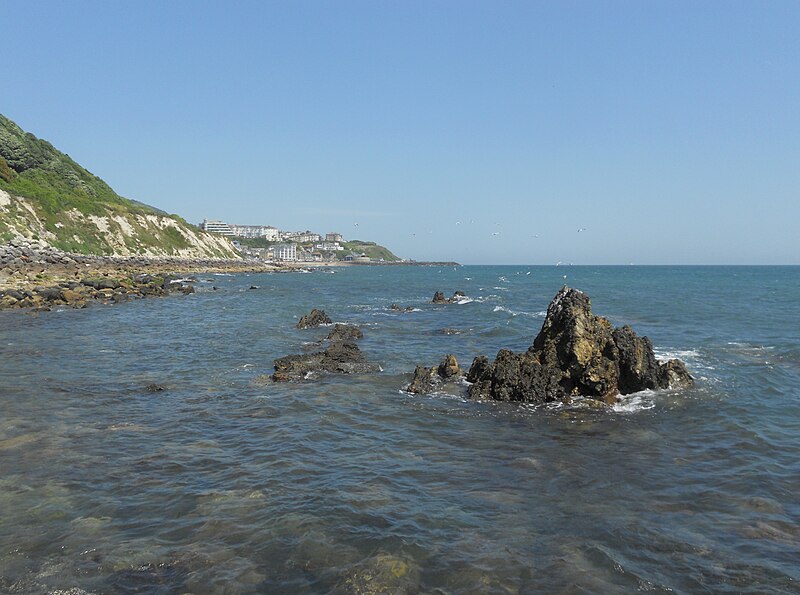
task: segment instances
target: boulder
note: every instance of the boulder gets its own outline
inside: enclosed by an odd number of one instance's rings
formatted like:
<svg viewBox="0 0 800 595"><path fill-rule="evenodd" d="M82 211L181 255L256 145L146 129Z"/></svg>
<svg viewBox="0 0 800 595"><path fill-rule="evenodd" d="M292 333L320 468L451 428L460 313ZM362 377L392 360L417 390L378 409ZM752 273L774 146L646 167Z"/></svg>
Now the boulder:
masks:
<svg viewBox="0 0 800 595"><path fill-rule="evenodd" d="M434 392L446 381L459 379L464 376L464 372L460 367L454 355L448 353L438 366L431 367L417 366L411 383L406 387L405 391L415 394L421 394Z"/></svg>
<svg viewBox="0 0 800 595"><path fill-rule="evenodd" d="M332 342L353 341L363 338L363 332L358 327L350 325L337 323L325 339Z"/></svg>
<svg viewBox="0 0 800 595"><path fill-rule="evenodd" d="M325 324L332 324L332 320L328 317L324 311L315 308L308 314L301 317L296 326L298 329L315 328Z"/></svg>
<svg viewBox="0 0 800 595"><path fill-rule="evenodd" d="M439 291L435 292L431 303L438 304L450 304L459 302L461 299L466 297L466 295L463 291L455 291L453 295L449 298L445 298L443 292Z"/></svg>
<svg viewBox="0 0 800 595"><path fill-rule="evenodd" d="M322 351L308 354L296 354L274 360L275 373L271 376L273 381L280 382L304 380L317 373L333 373L340 374L367 373L380 369L376 365L369 363L356 344L352 341L333 342L329 347Z"/></svg>
<svg viewBox="0 0 800 595"><path fill-rule="evenodd" d="M615 329L607 319L592 314L590 300L586 293L564 286L550 304L541 330L528 350L523 354L501 349L493 363L484 356L476 357L466 377L472 384L468 392L472 398L488 398L505 401L545 402L568 399L574 396L588 397L609 403L615 402L618 396L648 389L689 386L694 382L683 364L676 359L662 364L656 360L650 340L646 337L639 337L628 325Z"/></svg>

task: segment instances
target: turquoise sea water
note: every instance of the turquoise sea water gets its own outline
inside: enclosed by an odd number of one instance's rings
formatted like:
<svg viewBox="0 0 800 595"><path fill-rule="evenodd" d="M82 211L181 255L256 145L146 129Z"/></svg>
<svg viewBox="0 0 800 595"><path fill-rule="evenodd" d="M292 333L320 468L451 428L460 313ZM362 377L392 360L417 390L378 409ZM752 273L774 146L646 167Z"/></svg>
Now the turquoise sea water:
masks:
<svg viewBox="0 0 800 595"><path fill-rule="evenodd" d="M800 592L800 267L457 267L355 267L304 274L201 276L198 294L38 314L0 311L0 592L41 593L77 587L89 592L206 593L325 593L329 592L422 593ZM466 368L476 354L528 348L541 325L548 302L565 282L590 294L595 312L651 338L659 355L682 358L698 381L692 390L639 393L607 412L470 402L456 395L412 396L401 392L416 364L431 365L452 352ZM295 330L296 319L314 307L323 307L334 320L362 325L361 349L384 370L374 375L325 378L311 384L261 385L257 377L271 372L273 358L300 352L328 330ZM464 290L472 300L442 307L427 303L435 291ZM406 314L389 311L392 302L417 309ZM146 392L150 382L166 386L164 392Z"/></svg>

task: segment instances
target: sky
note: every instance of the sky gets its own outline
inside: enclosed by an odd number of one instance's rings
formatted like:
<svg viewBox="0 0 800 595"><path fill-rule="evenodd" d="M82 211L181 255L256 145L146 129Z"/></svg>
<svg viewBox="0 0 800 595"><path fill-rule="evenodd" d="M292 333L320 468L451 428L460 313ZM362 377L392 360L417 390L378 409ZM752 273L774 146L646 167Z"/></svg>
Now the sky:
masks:
<svg viewBox="0 0 800 595"><path fill-rule="evenodd" d="M151 204L198 224L205 218L291 230L336 231L348 238L377 241L404 258L492 264L800 264L800 2L792 1L424 1L88 1L2 0L4 61L0 82L0 112L51 143L110 184L121 195Z"/></svg>

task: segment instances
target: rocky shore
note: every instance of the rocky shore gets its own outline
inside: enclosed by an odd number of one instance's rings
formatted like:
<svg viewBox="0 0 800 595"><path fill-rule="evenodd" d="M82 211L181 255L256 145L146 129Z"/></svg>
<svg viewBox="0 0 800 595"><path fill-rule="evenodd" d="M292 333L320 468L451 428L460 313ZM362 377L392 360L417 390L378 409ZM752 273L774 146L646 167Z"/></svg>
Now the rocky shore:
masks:
<svg viewBox="0 0 800 595"><path fill-rule="evenodd" d="M614 328L608 319L592 314L589 296L583 292L564 286L550 302L542 328L527 351L519 354L505 348L498 352L494 361L483 355L477 356L465 376L454 356L449 355L436 367L417 366L412 382L405 390L411 393L426 393L440 390L442 386L463 379L468 382L468 398L537 403L560 401L568 404L577 398L600 405L615 403L620 396L649 389L684 388L693 385L693 379L682 362L676 359L661 363L656 359L650 338L638 336L629 325Z"/></svg>
<svg viewBox="0 0 800 595"><path fill-rule="evenodd" d="M54 306L83 307L94 301L115 302L144 297L193 292L191 285L177 280L191 273L291 271L296 267L236 259L198 259L98 256L64 252L39 241L23 239L14 239L0 246L0 309L21 308L48 310Z"/></svg>

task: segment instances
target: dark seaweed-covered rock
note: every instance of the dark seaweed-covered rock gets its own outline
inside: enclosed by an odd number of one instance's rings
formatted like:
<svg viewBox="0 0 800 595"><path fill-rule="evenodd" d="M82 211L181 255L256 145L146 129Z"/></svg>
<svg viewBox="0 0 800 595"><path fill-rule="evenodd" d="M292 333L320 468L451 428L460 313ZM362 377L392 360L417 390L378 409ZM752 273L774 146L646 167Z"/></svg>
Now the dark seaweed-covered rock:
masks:
<svg viewBox="0 0 800 595"><path fill-rule="evenodd" d="M431 303L436 304L450 304L459 302L461 299L466 297L466 295L463 291L455 291L453 295L449 298L445 298L443 292L439 291L435 292Z"/></svg>
<svg viewBox="0 0 800 595"><path fill-rule="evenodd" d="M367 373L380 369L377 365L369 363L366 358L355 343L351 341L332 342L329 347L322 351L308 354L295 354L274 360L275 373L271 376L273 381L280 382L303 380L317 373L327 373L350 374Z"/></svg>
<svg viewBox="0 0 800 595"><path fill-rule="evenodd" d="M430 393L436 390L446 381L462 378L464 373L453 354L447 354L438 366L432 367L417 366L412 381L406 388L406 392L417 394Z"/></svg>
<svg viewBox="0 0 800 595"><path fill-rule="evenodd" d="M346 324L341 324L337 323L325 339L332 342L353 341L363 338L363 332L358 327Z"/></svg>
<svg viewBox="0 0 800 595"><path fill-rule="evenodd" d="M395 303L392 303L389 309L393 311L406 312L411 312L415 309L414 308L413 306L409 306L403 307Z"/></svg>
<svg viewBox="0 0 800 595"><path fill-rule="evenodd" d="M332 320L328 317L324 311L315 308L308 314L300 318L296 326L297 329L315 328L327 324L332 324Z"/></svg>
<svg viewBox="0 0 800 595"><path fill-rule="evenodd" d="M650 340L646 337L638 337L628 325L615 329L607 319L592 314L589 296L580 291L563 287L549 305L544 325L530 348L524 354L501 349L493 363L484 356L475 358L466 378L472 385L469 391L471 397L510 401L544 402L568 399L573 396L589 397L606 402L614 402L619 394L627 394L646 389L689 386L694 382L683 364L676 359L662 364L656 360Z"/></svg>

